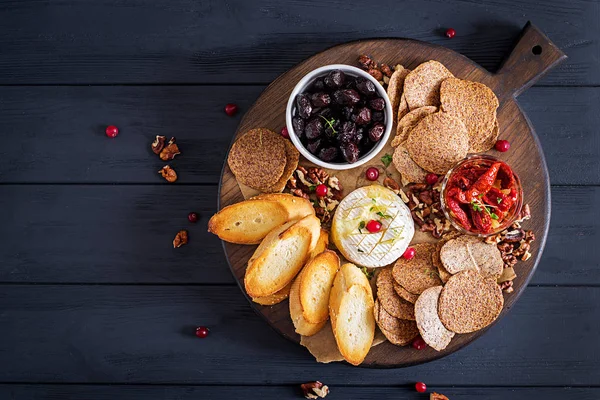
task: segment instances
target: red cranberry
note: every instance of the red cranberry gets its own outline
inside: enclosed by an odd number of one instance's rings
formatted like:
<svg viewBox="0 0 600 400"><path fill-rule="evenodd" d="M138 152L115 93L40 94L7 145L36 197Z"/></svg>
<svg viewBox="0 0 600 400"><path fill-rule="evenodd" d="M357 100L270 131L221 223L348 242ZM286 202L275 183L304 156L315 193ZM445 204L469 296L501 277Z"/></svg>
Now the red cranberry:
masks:
<svg viewBox="0 0 600 400"><path fill-rule="evenodd" d="M282 136L287 139L289 139L290 135L289 137L289 132L287 128L288 127L283 127L280 132L281 136Z"/></svg>
<svg viewBox="0 0 600 400"><path fill-rule="evenodd" d="M416 252L414 248L412 247L408 247L403 254L403 256L401 256L407 260L411 260L413 258L414 258Z"/></svg>
<svg viewBox="0 0 600 400"><path fill-rule="evenodd" d="M108 137L113 138L117 136L119 132L118 128L115 126L114 126L110 125L112 126L107 126L105 132Z"/></svg>
<svg viewBox="0 0 600 400"><path fill-rule="evenodd" d="M448 28L445 34L447 36L445 37L452 38L455 36L456 32L453 28L449 28L449 30Z"/></svg>
<svg viewBox="0 0 600 400"><path fill-rule="evenodd" d="M510 143L506 140L498 140L495 145L495 149L500 152L505 152L509 150L510 148Z"/></svg>
<svg viewBox="0 0 600 400"><path fill-rule="evenodd" d="M319 197L323 197L327 196L328 193L328 189L326 185L322 184L321 184L316 187L316 195Z"/></svg>
<svg viewBox="0 0 600 400"><path fill-rule="evenodd" d="M426 175L426 180L427 184L432 185L433 185L438 182L438 177L436 174L430 173Z"/></svg>
<svg viewBox="0 0 600 400"><path fill-rule="evenodd" d="M366 170L366 179L370 181L375 181L378 179L379 175L379 170L375 167L371 167Z"/></svg>
<svg viewBox="0 0 600 400"><path fill-rule="evenodd" d="M199 218L198 214L195 212L190 212L188 215L188 220L193 223L197 222Z"/></svg>
<svg viewBox="0 0 600 400"><path fill-rule="evenodd" d="M421 382L417 382L415 385L415 388L417 392L422 393L426 392L427 388L425 383Z"/></svg>
<svg viewBox="0 0 600 400"><path fill-rule="evenodd" d="M209 332L209 330L208 328L204 326L201 326L197 328L196 329L195 335L200 338L204 338L208 336Z"/></svg>
<svg viewBox="0 0 600 400"><path fill-rule="evenodd" d="M412 347L418 350L422 350L427 347L427 345L423 339L421 338L423 337L418 336L418 337L414 339L412 343Z"/></svg>
<svg viewBox="0 0 600 400"><path fill-rule="evenodd" d="M237 113L238 107L236 104L230 103L225 106L225 111L228 116L233 116Z"/></svg>
<svg viewBox="0 0 600 400"><path fill-rule="evenodd" d="M370 220L366 225L367 230L371 233L375 233L380 231L382 227L382 223L376 220Z"/></svg>

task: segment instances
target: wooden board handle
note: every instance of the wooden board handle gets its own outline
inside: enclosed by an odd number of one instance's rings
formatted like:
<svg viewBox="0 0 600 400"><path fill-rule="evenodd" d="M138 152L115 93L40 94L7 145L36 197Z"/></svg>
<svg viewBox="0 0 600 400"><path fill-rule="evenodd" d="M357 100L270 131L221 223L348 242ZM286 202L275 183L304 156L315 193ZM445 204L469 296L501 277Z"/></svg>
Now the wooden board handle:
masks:
<svg viewBox="0 0 600 400"><path fill-rule="evenodd" d="M567 57L549 38L529 21L525 26L517 43L510 55L504 62L497 74L495 75L496 87L501 88L498 92L508 95L517 96L536 82L541 77L551 69Z"/></svg>

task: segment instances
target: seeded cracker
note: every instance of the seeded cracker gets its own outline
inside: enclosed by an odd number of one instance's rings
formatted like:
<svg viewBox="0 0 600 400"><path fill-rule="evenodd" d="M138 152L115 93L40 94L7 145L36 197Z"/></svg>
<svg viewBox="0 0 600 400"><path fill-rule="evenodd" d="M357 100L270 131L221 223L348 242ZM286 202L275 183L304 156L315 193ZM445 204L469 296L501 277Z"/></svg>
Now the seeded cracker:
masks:
<svg viewBox="0 0 600 400"><path fill-rule="evenodd" d="M440 98L442 110L464 122L467 129L469 137L469 153L483 152L492 148L495 142L492 138L498 134L493 130L496 123L496 112L499 105L498 99L492 90L484 84L455 78L449 78L442 82L440 90Z"/></svg>
<svg viewBox="0 0 600 400"><path fill-rule="evenodd" d="M405 141L407 139L409 131L417 125L421 119L430 114L435 113L438 109L433 106L425 106L413 110L409 112L400 119L399 120L397 126L396 135L392 141L390 146L394 147Z"/></svg>
<svg viewBox="0 0 600 400"><path fill-rule="evenodd" d="M394 117L396 117L402 94L403 91L404 81L410 70L406 69L402 66L398 65L390 78L388 85L387 92L393 111Z"/></svg>
<svg viewBox="0 0 600 400"><path fill-rule="evenodd" d="M414 258L407 260L401 257L395 264L392 272L394 280L412 294L420 294L425 290L430 287L441 285L442 283L438 275L437 269L432 265L432 254L435 250L435 245L431 243L420 243L412 246L416 252Z"/></svg>
<svg viewBox="0 0 600 400"><path fill-rule="evenodd" d="M454 77L452 73L442 64L432 60L421 64L408 74L405 80L404 88L404 92L408 106L410 110L425 106L439 106L440 102L440 85L445 79Z"/></svg>
<svg viewBox="0 0 600 400"><path fill-rule="evenodd" d="M411 157L419 166L428 171L440 175L444 174L458 162L465 158L467 154L469 146L469 140L467 131L465 125L458 119L442 112L438 112L425 117L411 130L406 143L406 147Z"/></svg>
<svg viewBox="0 0 600 400"><path fill-rule="evenodd" d="M297 168L299 160L299 152L292 143L288 140L284 140L286 162L283 174L279 180L276 184L263 191L268 192L266 193L282 192L286 186L287 182Z"/></svg>
<svg viewBox="0 0 600 400"><path fill-rule="evenodd" d="M414 305L398 296L395 291L393 286L392 267L386 267L381 270L377 277L377 296L382 306L388 313L394 317L402 319L411 320L415 320L414 311Z"/></svg>
<svg viewBox="0 0 600 400"><path fill-rule="evenodd" d="M407 104L405 95L403 93L400 99L400 102L398 107L397 116L397 121L398 121L406 115L409 111L408 104Z"/></svg>
<svg viewBox="0 0 600 400"><path fill-rule="evenodd" d="M394 151L392 161L395 167L402 177L403 184L412 182L419 183L425 182L427 172L414 162L405 146L405 143L398 145Z"/></svg>
<svg viewBox="0 0 600 400"><path fill-rule="evenodd" d="M438 351L445 349L455 334L445 328L440 319L438 313L438 302L440 294L442 290L442 286L436 286L426 290L420 295L415 304L416 323L422 338L428 345Z"/></svg>
<svg viewBox="0 0 600 400"><path fill-rule="evenodd" d="M451 274L455 274L463 270L469 269L473 269L478 271L485 277L497 278L502 272L504 264L501 254L495 243L486 243L479 238L467 235L462 235L454 239L449 240L440 248L440 260L447 271Z"/></svg>
<svg viewBox="0 0 600 400"><path fill-rule="evenodd" d="M393 285L395 292L403 299L413 304L415 303L418 297L418 295L413 294L409 292L401 286L394 280Z"/></svg>
<svg viewBox="0 0 600 400"><path fill-rule="evenodd" d="M374 308L375 319L381 331L392 344L402 346L409 344L419 333L415 322L396 318L388 314L377 299Z"/></svg>
<svg viewBox="0 0 600 400"><path fill-rule="evenodd" d="M501 290L495 279L482 277L476 270L465 270L451 277L442 290L439 301L439 318L447 329L456 333L470 333L486 327L492 323L498 316L502 309L504 301Z"/></svg>
<svg viewBox="0 0 600 400"><path fill-rule="evenodd" d="M277 183L282 176L286 163L284 138L276 133L264 128L253 129L245 133L233 144L228 157L228 164L236 178L239 182L245 185L258 190L265 190Z"/></svg>
<svg viewBox="0 0 600 400"><path fill-rule="evenodd" d="M450 232L445 235L436 243L436 247L435 251L432 256L432 260L433 264L438 270L441 280L445 284L452 275L446 269L441 261L440 257L440 253L442 246L450 240L462 235L458 232Z"/></svg>

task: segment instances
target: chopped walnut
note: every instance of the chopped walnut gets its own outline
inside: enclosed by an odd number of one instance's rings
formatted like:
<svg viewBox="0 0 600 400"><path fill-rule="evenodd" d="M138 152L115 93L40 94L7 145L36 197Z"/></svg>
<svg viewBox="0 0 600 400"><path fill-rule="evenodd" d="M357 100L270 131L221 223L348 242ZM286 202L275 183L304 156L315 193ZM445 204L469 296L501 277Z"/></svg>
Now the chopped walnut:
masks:
<svg viewBox="0 0 600 400"><path fill-rule="evenodd" d="M315 399L322 398L326 397L329 393L329 387L318 381L314 381L316 382L312 382L301 384L301 388L306 399Z"/></svg>
<svg viewBox="0 0 600 400"><path fill-rule="evenodd" d="M307 178L315 184L315 185L324 184L326 183L329 177L329 175L324 169L320 168L311 167L308 171Z"/></svg>
<svg viewBox="0 0 600 400"><path fill-rule="evenodd" d="M329 177L328 182L328 186L336 190L340 191L342 190L341 185L338 178L334 176L333 177Z"/></svg>
<svg viewBox="0 0 600 400"><path fill-rule="evenodd" d="M304 198L305 199L310 200L310 198L308 194L303 192L301 189L294 189L290 192L294 195L298 197Z"/></svg>
<svg viewBox="0 0 600 400"><path fill-rule="evenodd" d="M175 182L177 179L177 175L175 171L169 165L165 165L162 169L157 172L166 180L171 183Z"/></svg>
<svg viewBox="0 0 600 400"><path fill-rule="evenodd" d="M367 71L372 77L379 81L382 81L383 77L383 73L380 70L372 68Z"/></svg>
<svg viewBox="0 0 600 400"><path fill-rule="evenodd" d="M153 152L158 155L160 154L165 145L166 137L164 136L157 135L151 146Z"/></svg>
<svg viewBox="0 0 600 400"><path fill-rule="evenodd" d="M178 248L188 243L188 232L185 230L180 230L176 235L174 240L173 241L173 246L174 248Z"/></svg>
<svg viewBox="0 0 600 400"><path fill-rule="evenodd" d="M169 161L174 159L176 155L181 154L177 145L175 142L175 138L173 137L172 137L169 142L167 146L163 148L159 155L160 159L164 161Z"/></svg>
<svg viewBox="0 0 600 400"><path fill-rule="evenodd" d="M390 65L385 64L381 64L380 67L381 72L387 77L391 77L393 72L389 66Z"/></svg>
<svg viewBox="0 0 600 400"><path fill-rule="evenodd" d="M333 212L343 197L343 188L337 177L329 175L323 168L311 167L307 169L299 165L288 181L286 185L289 190L293 195L307 199L312 201L316 214L320 219L323 224L328 224L333 216ZM329 189L326 196L322 198L317 198L315 192L315 187L322 184L327 185Z"/></svg>
<svg viewBox="0 0 600 400"><path fill-rule="evenodd" d="M434 392L430 394L430 399L428 400L448 400L450 399L446 396L442 394L439 394L435 392Z"/></svg>
<svg viewBox="0 0 600 400"><path fill-rule="evenodd" d="M400 192L400 185L393 179L389 177L386 177L383 182L383 185L387 188L393 191L394 193L399 194Z"/></svg>
<svg viewBox="0 0 600 400"><path fill-rule="evenodd" d="M505 292L508 293L512 293L514 290L513 286L513 282L511 279L510 281L506 281L501 283L500 285L500 289Z"/></svg>
<svg viewBox="0 0 600 400"><path fill-rule="evenodd" d="M360 55L358 59L358 61L361 66L364 70L368 70L372 68L376 67L376 63L367 55Z"/></svg>

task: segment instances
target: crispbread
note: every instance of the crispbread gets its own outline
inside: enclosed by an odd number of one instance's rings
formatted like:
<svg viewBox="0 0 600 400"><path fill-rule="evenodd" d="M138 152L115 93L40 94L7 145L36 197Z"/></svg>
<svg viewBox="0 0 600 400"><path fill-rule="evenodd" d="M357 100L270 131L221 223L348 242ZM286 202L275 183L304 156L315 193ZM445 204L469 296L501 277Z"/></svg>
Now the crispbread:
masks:
<svg viewBox="0 0 600 400"><path fill-rule="evenodd" d="M466 235L462 235L456 238L448 240L441 248L440 253L440 260L447 271L451 274L455 274L463 270L470 269L474 269L478 271L485 277L490 277L497 278L502 272L504 264L500 251L494 243L486 243L482 240L474 236Z"/></svg>
<svg viewBox="0 0 600 400"><path fill-rule="evenodd" d="M402 319L413 320L415 319L414 312L414 305L400 297L395 291L393 286L392 267L381 268L377 277L377 296L382 306L388 313L394 317Z"/></svg>
<svg viewBox="0 0 600 400"><path fill-rule="evenodd" d="M494 126L496 122L496 111L499 105L498 99L492 90L484 84L456 78L448 78L442 82L440 89L440 100L443 111L461 120L465 125L467 129L469 137L469 152L473 153L486 151L493 147L494 143L490 140L494 135Z"/></svg>
<svg viewBox="0 0 600 400"><path fill-rule="evenodd" d="M300 276L293 281L290 289L289 308L292 321L295 328L295 332L304 336L312 336L321 330L326 323L326 320L316 324L313 324L305 320L303 314L300 302Z"/></svg>
<svg viewBox="0 0 600 400"><path fill-rule="evenodd" d="M447 330L440 320L438 313L438 302L440 294L442 290L442 286L436 286L427 289L420 295L415 304L415 309L416 323L420 334L423 339L429 346L438 351L445 349L456 333Z"/></svg>
<svg viewBox="0 0 600 400"><path fill-rule="evenodd" d="M258 190L264 190L276 184L282 176L286 165L285 140L281 135L267 129L261 128L250 130L237 139L232 146L228 156L228 165L238 181L245 185Z"/></svg>
<svg viewBox="0 0 600 400"><path fill-rule="evenodd" d="M458 162L466 157L469 147L469 139L466 127L462 121L443 112L438 112L424 117L415 127L411 129L406 142L406 147L411 157L419 166L428 171L438 174L444 174Z"/></svg>
<svg viewBox="0 0 600 400"><path fill-rule="evenodd" d="M454 231L455 232L450 232L444 235L436 244L435 252L432 255L432 260L433 264L438 270L441 279L443 283L446 283L448 279L452 276L446 269L441 261L440 256L440 252L443 245L450 240L461 236L460 232Z"/></svg>
<svg viewBox="0 0 600 400"><path fill-rule="evenodd" d="M403 346L411 342L418 334L418 330L415 322L409 320L399 319L392 316L382 307L378 299L375 304L374 309L374 314L376 322L382 332L391 343L396 345Z"/></svg>
<svg viewBox="0 0 600 400"><path fill-rule="evenodd" d="M392 271L394 280L412 294L420 294L426 289L430 287L441 285L441 281L437 273L437 269L432 264L432 254L435 250L435 246L430 243L421 243L412 245L415 250L415 256L410 260L401 257L395 264Z"/></svg>
<svg viewBox="0 0 600 400"><path fill-rule="evenodd" d="M428 172L426 171L413 161L408 151L405 146L405 142L396 147L392 159L394 166L401 175L403 184L413 182L420 183L424 182Z"/></svg>
<svg viewBox="0 0 600 400"><path fill-rule="evenodd" d="M331 288L336 274L340 265L340 259L334 251L326 250L316 256L307 263L299 277L300 281L300 301L304 318L307 321L315 324L327 320L329 313L328 305Z"/></svg>
<svg viewBox="0 0 600 400"><path fill-rule="evenodd" d="M396 121L398 121L402 118L409 112L408 103L407 105L406 99L403 92L400 98L399 106L398 107Z"/></svg>
<svg viewBox="0 0 600 400"><path fill-rule="evenodd" d="M277 304L288 298L290 293L291 283L279 291L269 296L252 298L252 301L258 304L264 305L268 306Z"/></svg>
<svg viewBox="0 0 600 400"><path fill-rule="evenodd" d="M398 65L395 70L391 77L388 83L387 93L393 110L394 118L396 118L398 112L398 108L400 103L404 84L404 80L410 71L402 66Z"/></svg>
<svg viewBox="0 0 600 400"><path fill-rule="evenodd" d="M502 309L504 301L501 290L495 279L485 278L475 270L465 270L451 277L444 287L440 295L438 309L440 319L447 329L456 333L470 333L486 327L492 323L498 316Z"/></svg>
<svg viewBox="0 0 600 400"><path fill-rule="evenodd" d="M454 76L444 65L436 61L432 60L421 64L408 74L404 83L404 92L408 106L410 110L425 106L439 106L440 102L440 84L446 79Z"/></svg>
<svg viewBox="0 0 600 400"><path fill-rule="evenodd" d="M296 169L298 165L299 159L299 152L292 143L288 140L283 140L285 153L286 163L282 175L279 179L274 185L267 188L264 191L268 193L282 192L286 186L288 181Z"/></svg>
<svg viewBox="0 0 600 400"><path fill-rule="evenodd" d="M282 205L286 210L288 214L288 220L295 220L303 218L308 215L315 214L315 210L309 200L286 193L268 193L266 194L261 194L251 198L248 200L265 200L274 201Z"/></svg>
<svg viewBox="0 0 600 400"><path fill-rule="evenodd" d="M395 147L406 140L408 136L409 131L417 125L421 119L430 114L435 113L438 109L434 106L425 106L412 110L406 114L398 121L396 129L396 135L392 141L391 146Z"/></svg>
<svg viewBox="0 0 600 400"><path fill-rule="evenodd" d="M257 244L271 231L289 220L289 212L284 206L275 201L266 200L249 201L245 201L225 207L216 214L212 216L208 223L208 231L216 235L221 239L228 242L240 244Z"/></svg>
<svg viewBox="0 0 600 400"><path fill-rule="evenodd" d="M415 303L418 296L409 292L400 285L394 280L393 279L393 284L394 290L399 297L413 304Z"/></svg>

